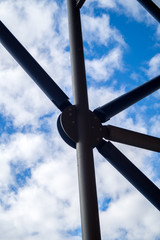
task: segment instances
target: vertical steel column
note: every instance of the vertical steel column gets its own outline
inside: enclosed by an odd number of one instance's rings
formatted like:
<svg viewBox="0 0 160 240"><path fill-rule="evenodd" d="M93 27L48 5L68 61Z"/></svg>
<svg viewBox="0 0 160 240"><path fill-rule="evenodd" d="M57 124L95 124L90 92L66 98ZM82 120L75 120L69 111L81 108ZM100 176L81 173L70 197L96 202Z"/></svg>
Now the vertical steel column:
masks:
<svg viewBox="0 0 160 240"><path fill-rule="evenodd" d="M81 213L82 235L83 240L101 240L100 233L99 219L98 212L97 197L94 166L93 157L93 151L91 146L91 142L89 126L88 111L89 111L88 104L87 88L86 79L85 69L83 48L82 35L80 15L80 11L78 7L76 7L76 0L67 0L68 6L68 16L69 24L70 44L71 58L72 74L72 81L73 87L74 103L77 108L77 115L78 137L78 142L76 145L77 153L78 169L79 185L80 203Z"/></svg>

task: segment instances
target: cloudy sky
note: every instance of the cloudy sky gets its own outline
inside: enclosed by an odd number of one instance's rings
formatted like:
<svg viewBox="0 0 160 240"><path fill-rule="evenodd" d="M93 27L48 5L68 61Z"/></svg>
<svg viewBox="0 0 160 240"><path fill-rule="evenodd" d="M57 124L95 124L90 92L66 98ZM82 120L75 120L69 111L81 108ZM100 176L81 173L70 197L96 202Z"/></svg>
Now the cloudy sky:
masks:
<svg viewBox="0 0 160 240"><path fill-rule="evenodd" d="M81 232L77 172L76 151L65 144L58 133L56 125L57 118L60 113L52 103L13 59L0 44L0 163L1 167L0 178L0 239L5 240L54 240L81 240ZM89 104L91 110L140 85L158 75L160 68L160 26L140 5L136 0L86 0L85 4L81 10L89 99ZM71 74L66 0L0 0L0 19L41 65L70 98L72 103ZM157 209L153 206L133 187L95 150L94 152L101 231L103 240L160 240L160 215ZM159 109L160 91L158 91L113 118L107 123L159 137L160 133L160 113ZM117 147L160 188L160 155L152 152L119 144L115 144Z"/></svg>

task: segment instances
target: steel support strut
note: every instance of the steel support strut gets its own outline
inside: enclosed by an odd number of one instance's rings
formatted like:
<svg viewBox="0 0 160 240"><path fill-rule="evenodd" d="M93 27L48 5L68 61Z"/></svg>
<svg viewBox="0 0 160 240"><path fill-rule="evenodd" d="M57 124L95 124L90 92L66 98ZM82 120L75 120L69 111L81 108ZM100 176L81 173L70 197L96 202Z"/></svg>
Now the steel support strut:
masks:
<svg viewBox="0 0 160 240"><path fill-rule="evenodd" d="M100 118L101 122L105 122L109 120L109 119L127 108L141 100L159 89L160 89L160 75L147 82L124 94L108 103L103 105L104 106L99 107L94 110L94 113Z"/></svg>
<svg viewBox="0 0 160 240"><path fill-rule="evenodd" d="M72 78L74 101L75 106L76 104L77 118L77 127L78 141L76 144L78 167L79 188L80 198L81 218L82 230L82 236L83 240L101 240L100 231L98 211L97 197L95 177L94 163L93 158L93 150L91 145L91 141L89 125L89 114L87 90L86 78L85 69L83 47L81 25L80 15L80 11L78 7L76 7L76 0L67 0L68 8L69 31L70 39L71 62L72 70Z"/></svg>
<svg viewBox="0 0 160 240"><path fill-rule="evenodd" d="M66 95L53 80L44 70L32 56L5 26L0 20L0 42L12 56L26 72L32 79L41 89L54 104L62 111L68 106L72 104L68 101L68 97Z"/></svg>
<svg viewBox="0 0 160 240"><path fill-rule="evenodd" d="M107 142L103 140L102 141L97 147L98 151L119 171L138 191L142 194L160 211L160 189L149 179L125 156L110 142Z"/></svg>
<svg viewBox="0 0 160 240"><path fill-rule="evenodd" d="M152 15L160 24L160 10L159 6L155 4L153 0L138 0L138 2Z"/></svg>

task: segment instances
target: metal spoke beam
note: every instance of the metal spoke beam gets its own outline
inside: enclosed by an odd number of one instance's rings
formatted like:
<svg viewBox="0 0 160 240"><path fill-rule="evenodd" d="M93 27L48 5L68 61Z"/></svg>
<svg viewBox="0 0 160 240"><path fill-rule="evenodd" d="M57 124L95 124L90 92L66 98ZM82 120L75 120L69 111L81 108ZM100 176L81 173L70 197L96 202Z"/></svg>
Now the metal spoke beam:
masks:
<svg viewBox="0 0 160 240"><path fill-rule="evenodd" d="M109 120L112 117L131 106L154 92L160 88L160 76L157 76L157 77L149 81L134 89L123 95L104 105L100 107L95 109L94 112L99 118L102 121L100 122L105 122Z"/></svg>
<svg viewBox="0 0 160 240"><path fill-rule="evenodd" d="M141 172L130 160L126 157L111 143L103 140L98 146L97 148L100 153L127 179L135 188L139 191L160 211L160 189Z"/></svg>
<svg viewBox="0 0 160 240"><path fill-rule="evenodd" d="M72 104L67 100L69 99L67 96L59 87L53 80L43 69L37 62L28 52L22 45L14 36L5 26L0 20L0 41L1 43L7 50L12 56L33 80L41 89L54 104L62 111L68 106Z"/></svg>
<svg viewBox="0 0 160 240"><path fill-rule="evenodd" d="M160 138L155 137L140 133L125 129L109 125L105 126L103 126L103 136L105 139L121 143L137 147L153 151L158 152L160 152Z"/></svg>
<svg viewBox="0 0 160 240"><path fill-rule="evenodd" d="M160 4L158 5L155 0L136 0L153 16L160 24Z"/></svg>

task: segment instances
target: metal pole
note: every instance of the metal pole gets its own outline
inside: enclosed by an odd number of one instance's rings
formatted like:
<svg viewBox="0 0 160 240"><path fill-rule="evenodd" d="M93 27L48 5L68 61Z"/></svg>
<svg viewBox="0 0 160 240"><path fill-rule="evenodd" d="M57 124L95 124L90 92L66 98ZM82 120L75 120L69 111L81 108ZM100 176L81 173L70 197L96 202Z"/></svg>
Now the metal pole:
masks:
<svg viewBox="0 0 160 240"><path fill-rule="evenodd" d="M87 89L85 69L83 47L81 25L80 15L80 11L78 7L76 7L76 0L67 0L68 6L68 13L69 27L70 41L71 61L74 102L76 106L77 110L78 141L76 145L77 152L78 170L79 186L80 202L81 216L82 232L82 236L83 240L101 240L100 231L98 211L97 197L94 166L93 157L93 151L91 146L91 142L89 125L88 112L89 114L88 102Z"/></svg>

